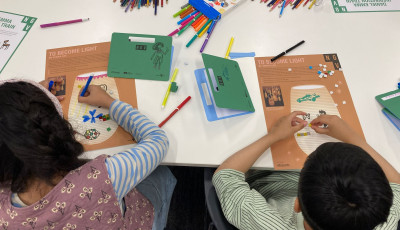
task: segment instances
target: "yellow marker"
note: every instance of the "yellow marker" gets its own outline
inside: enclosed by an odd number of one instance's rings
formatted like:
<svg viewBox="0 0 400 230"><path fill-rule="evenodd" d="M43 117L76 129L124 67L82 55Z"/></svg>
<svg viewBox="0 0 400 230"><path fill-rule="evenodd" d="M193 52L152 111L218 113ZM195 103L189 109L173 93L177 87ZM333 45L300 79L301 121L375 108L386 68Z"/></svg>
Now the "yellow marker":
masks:
<svg viewBox="0 0 400 230"><path fill-rule="evenodd" d="M164 108L167 101L168 97L170 93L172 82L174 82L175 79L177 74L178 70L179 69L175 68L174 72L169 85L166 92L164 99L162 103L162 109Z"/></svg>
<svg viewBox="0 0 400 230"><path fill-rule="evenodd" d="M230 56L229 55L234 39L234 37L231 37L229 45L225 56L225 60L226 59Z"/></svg>
<svg viewBox="0 0 400 230"><path fill-rule="evenodd" d="M311 9L314 4L315 4L316 0L313 0L313 1L309 7L308 9Z"/></svg>
<svg viewBox="0 0 400 230"><path fill-rule="evenodd" d="M211 24L210 22L206 27L207 28L203 28L205 29L200 33L198 37L200 37L207 31Z"/></svg>

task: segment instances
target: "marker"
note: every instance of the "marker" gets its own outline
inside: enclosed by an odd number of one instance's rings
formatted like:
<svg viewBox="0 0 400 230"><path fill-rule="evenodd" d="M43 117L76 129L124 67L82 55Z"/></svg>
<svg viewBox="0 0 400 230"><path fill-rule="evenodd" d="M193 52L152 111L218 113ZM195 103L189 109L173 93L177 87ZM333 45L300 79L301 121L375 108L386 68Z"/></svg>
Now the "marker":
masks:
<svg viewBox="0 0 400 230"><path fill-rule="evenodd" d="M186 45L186 47L189 47L197 37L199 37L207 30L207 26L211 23L212 19L209 19L201 28L192 38Z"/></svg>
<svg viewBox="0 0 400 230"><path fill-rule="evenodd" d="M201 16L202 16L202 13L200 12L184 27L184 28L180 30L177 34L180 35L189 27L190 27L191 24L195 21Z"/></svg>
<svg viewBox="0 0 400 230"><path fill-rule="evenodd" d="M89 77L87 82L83 90L82 91L80 96L83 97L85 94L89 85L90 85L90 83L93 77L93 75L89 75L91 76Z"/></svg>
<svg viewBox="0 0 400 230"><path fill-rule="evenodd" d="M183 12L187 10L191 5L187 5L186 7L180 10L172 16L174 17L174 18L181 14Z"/></svg>
<svg viewBox="0 0 400 230"><path fill-rule="evenodd" d="M312 7L316 2L316 0L313 0L313 1L309 7L308 9L311 9Z"/></svg>
<svg viewBox="0 0 400 230"><path fill-rule="evenodd" d="M189 96L176 108L175 109L169 116L158 125L160 128L171 118L180 110L181 110L184 105L191 99L191 96Z"/></svg>
<svg viewBox="0 0 400 230"><path fill-rule="evenodd" d="M199 37L202 37L205 32L207 32L208 28L210 27L211 23L209 23L206 27L199 35Z"/></svg>
<svg viewBox="0 0 400 230"><path fill-rule="evenodd" d="M271 63L272 62L276 60L289 52L294 49L303 44L305 42L304 40L300 42L294 46L285 51L281 53L275 57L271 59Z"/></svg>
<svg viewBox="0 0 400 230"><path fill-rule="evenodd" d="M211 29L208 33L208 34L200 50L200 54L201 53L204 51L205 47L206 46L211 35L218 21L217 19L211 28L210 26Z"/></svg>
<svg viewBox="0 0 400 230"><path fill-rule="evenodd" d="M89 18L84 18L84 19L68 20L70 21L57 22L45 24L40 25L41 28L45 28L50 27L63 25L68 24L80 22L89 21Z"/></svg>
<svg viewBox="0 0 400 230"><path fill-rule="evenodd" d="M285 8L286 0L284 0L282 5L279 17L281 17L284 9Z"/></svg>
<svg viewBox="0 0 400 230"><path fill-rule="evenodd" d="M51 90L54 84L54 81L51 81L50 80L48 89L51 93Z"/></svg>
<svg viewBox="0 0 400 230"><path fill-rule="evenodd" d="M230 56L229 55L234 39L234 37L231 37L229 45L225 56L225 60L226 59Z"/></svg>
<svg viewBox="0 0 400 230"><path fill-rule="evenodd" d="M170 93L172 82L174 82L175 79L178 72L178 70L179 69L175 68L174 72L169 85L166 92L164 99L162 103L162 109L164 108Z"/></svg>

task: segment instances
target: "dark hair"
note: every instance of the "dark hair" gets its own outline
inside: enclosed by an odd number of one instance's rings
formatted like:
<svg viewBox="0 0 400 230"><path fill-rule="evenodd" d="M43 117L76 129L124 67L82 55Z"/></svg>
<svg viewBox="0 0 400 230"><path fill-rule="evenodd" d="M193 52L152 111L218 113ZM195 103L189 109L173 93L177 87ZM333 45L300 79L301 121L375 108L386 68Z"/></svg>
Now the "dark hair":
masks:
<svg viewBox="0 0 400 230"><path fill-rule="evenodd" d="M305 220L313 230L349 229L354 230L369 230L386 221L389 214L393 198L393 194L388 181L382 169L369 154L359 147L354 145L343 143L325 143L318 147L307 159L300 175L298 197L303 216Z"/></svg>
<svg viewBox="0 0 400 230"><path fill-rule="evenodd" d="M26 191L29 180L35 178L43 180L47 183L53 185L51 182L54 176L67 173L72 170L77 168L86 162L77 158L83 151L83 146L75 139L73 130L69 122L59 115L53 103L43 91L29 83L23 82L16 83L6 83L0 86L0 183L6 183L11 185L11 192L22 192Z"/></svg>

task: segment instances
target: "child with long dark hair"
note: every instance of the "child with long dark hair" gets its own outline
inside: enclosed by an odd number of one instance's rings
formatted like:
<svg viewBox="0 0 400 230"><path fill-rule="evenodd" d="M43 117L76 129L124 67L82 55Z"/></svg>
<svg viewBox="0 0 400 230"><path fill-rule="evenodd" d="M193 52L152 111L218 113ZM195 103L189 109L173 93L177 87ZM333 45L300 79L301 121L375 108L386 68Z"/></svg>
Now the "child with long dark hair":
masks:
<svg viewBox="0 0 400 230"><path fill-rule="evenodd" d="M167 167L157 167L166 155L169 143L165 132L130 105L114 99L98 86L90 86L84 97L79 97L79 102L109 108L111 118L133 135L138 144L134 147L113 156L102 155L92 160L79 159L84 150L82 145L76 141L72 127L63 117L62 110L57 98L41 85L27 80L9 80L0 82L0 228L9 229L161 229L165 227L170 200L176 181ZM156 192L152 193L152 187L156 187Z"/></svg>

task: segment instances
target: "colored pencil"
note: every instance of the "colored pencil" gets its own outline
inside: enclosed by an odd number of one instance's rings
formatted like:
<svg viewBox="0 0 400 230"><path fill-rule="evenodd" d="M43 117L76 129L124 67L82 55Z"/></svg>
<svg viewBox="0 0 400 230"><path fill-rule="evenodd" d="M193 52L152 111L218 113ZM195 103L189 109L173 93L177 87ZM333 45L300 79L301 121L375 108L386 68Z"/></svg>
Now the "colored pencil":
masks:
<svg viewBox="0 0 400 230"><path fill-rule="evenodd" d="M89 18L85 18L83 19L79 19L66 21L58 22L51 23L45 24L40 25L41 28L45 28L50 27L63 25L68 24L80 22L89 21Z"/></svg>
<svg viewBox="0 0 400 230"><path fill-rule="evenodd" d="M309 1L310 0L308 0L304 3L303 7L305 7Z"/></svg>
<svg viewBox="0 0 400 230"><path fill-rule="evenodd" d="M173 117L178 111L182 109L182 108L191 98L191 96L188 96L181 104L177 106L173 112L164 120L158 125L160 128L165 125L165 123Z"/></svg>

